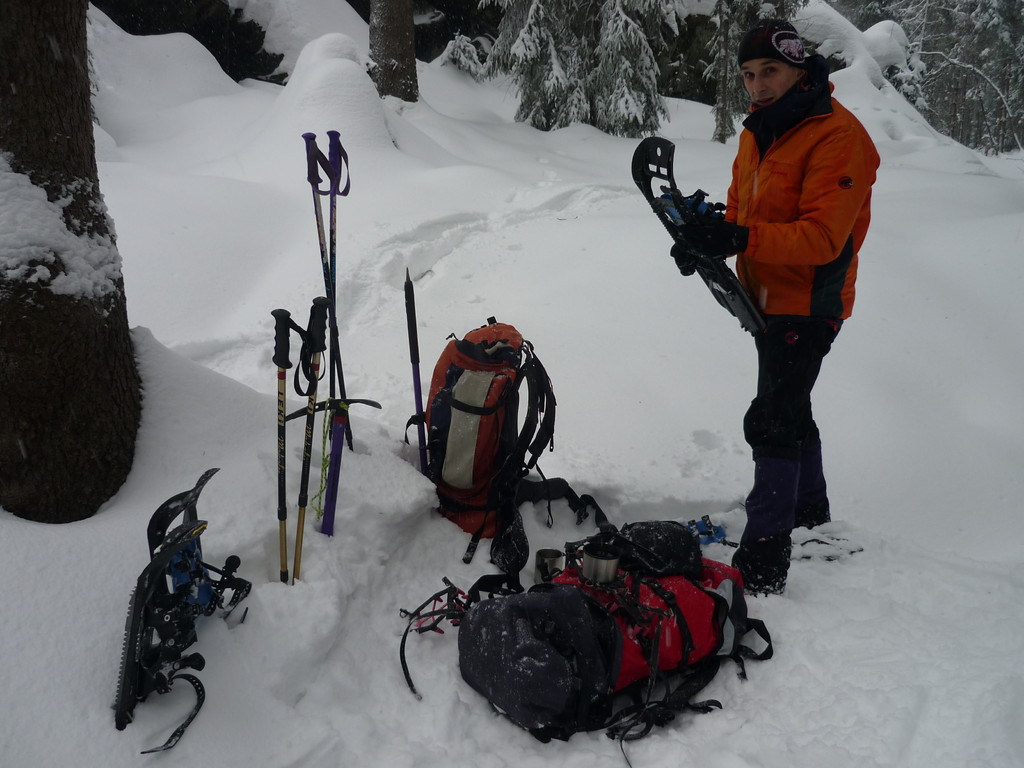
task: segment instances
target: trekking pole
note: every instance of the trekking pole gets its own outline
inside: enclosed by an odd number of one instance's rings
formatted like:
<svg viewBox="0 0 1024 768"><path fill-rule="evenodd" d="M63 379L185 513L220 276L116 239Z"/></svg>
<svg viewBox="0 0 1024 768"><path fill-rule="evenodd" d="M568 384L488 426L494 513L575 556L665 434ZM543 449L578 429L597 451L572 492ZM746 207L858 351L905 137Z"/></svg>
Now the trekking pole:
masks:
<svg viewBox="0 0 1024 768"><path fill-rule="evenodd" d="M352 449L352 439L349 427L344 381L341 365L339 333L337 320L337 196L347 196L350 189L350 178L348 174L348 156L340 141L340 132L330 129L327 133L328 139L328 162L333 171L329 180L329 263L331 307L330 312L331 337L330 398L335 397L335 376L337 372L341 400L336 402L334 408L324 412L332 414L331 448L327 482L327 491L322 532L332 536L343 441ZM339 188L343 170L346 180L344 191Z"/></svg>
<svg viewBox="0 0 1024 768"><path fill-rule="evenodd" d="M287 544L287 532L286 528L287 514L286 487L286 397L287 369L292 367L289 355L290 330L294 324L291 320L290 312L284 309L275 309L271 313L275 321L275 341L273 361L277 368L278 393L277 398L277 460L278 482L278 507L280 562L280 580L284 583L288 583Z"/></svg>
<svg viewBox="0 0 1024 768"><path fill-rule="evenodd" d="M308 396L298 503L298 515L292 584L300 578L301 558L305 517L308 500L308 490L314 425L317 402L317 388L322 354L326 347L325 335L327 314L329 301L326 297L318 297L313 300L308 326L304 338L302 366L305 367L305 355L309 354L308 383Z"/></svg>
<svg viewBox="0 0 1024 768"><path fill-rule="evenodd" d="M331 338L331 355L329 377L329 392L331 399L336 396L335 367L340 365L340 354L335 358L335 349L340 350L336 318L337 306L337 252L336 248L337 236L337 200L340 178L340 134L336 131L328 131L328 163L331 169L328 180L329 220L328 271L325 275L325 280L329 280L329 294L331 304L329 317Z"/></svg>
<svg viewBox="0 0 1024 768"><path fill-rule="evenodd" d="M307 180L311 185L325 291L328 301L328 323L330 334L330 361L329 394L331 398L338 396L346 398L336 310L336 200L338 195L346 196L350 189L350 178L347 172L347 155L340 144L340 136L337 131L328 131L330 158L324 156L317 146L315 133L307 132L302 135L306 146L307 170ZM329 196L329 233L325 235L322 206L320 198L323 194ZM326 193L319 188L323 180L318 173L322 169L329 179ZM344 189L340 188L342 168L347 175ZM346 436L351 449L351 430L347 427Z"/></svg>
<svg viewBox="0 0 1024 768"><path fill-rule="evenodd" d="M428 469L421 381L420 376L418 338L415 303L414 286L407 267L405 285L405 300L413 381L415 406L415 419L417 428L420 468L422 474L427 475Z"/></svg>
<svg viewBox="0 0 1024 768"><path fill-rule="evenodd" d="M350 190L349 162L347 153L340 141L340 133L335 130L326 131L328 138L328 162L333 172L329 180L329 266L333 317L332 334L336 337L338 333L336 320L337 306L337 196L347 196ZM344 384L340 361L340 348L335 337L335 343L331 353L338 349L337 372L342 397L344 397ZM334 396L334 376L335 361L332 359L331 384L330 394ZM345 187L341 190L341 181L343 173L345 178Z"/></svg>

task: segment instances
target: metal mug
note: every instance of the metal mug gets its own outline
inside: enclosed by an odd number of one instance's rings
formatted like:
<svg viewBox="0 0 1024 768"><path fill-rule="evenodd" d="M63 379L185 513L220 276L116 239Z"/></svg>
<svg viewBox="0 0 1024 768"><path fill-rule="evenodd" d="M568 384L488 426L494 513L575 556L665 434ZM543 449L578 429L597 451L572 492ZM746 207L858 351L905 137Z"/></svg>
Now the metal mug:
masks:
<svg viewBox="0 0 1024 768"><path fill-rule="evenodd" d="M534 583L539 583L549 581L561 572L563 565L563 552L557 549L541 549L537 551L535 558L535 570Z"/></svg>
<svg viewBox="0 0 1024 768"><path fill-rule="evenodd" d="M620 552L617 548L604 544L592 542L583 546L582 565L582 574L585 580L601 584L612 582L617 575Z"/></svg>

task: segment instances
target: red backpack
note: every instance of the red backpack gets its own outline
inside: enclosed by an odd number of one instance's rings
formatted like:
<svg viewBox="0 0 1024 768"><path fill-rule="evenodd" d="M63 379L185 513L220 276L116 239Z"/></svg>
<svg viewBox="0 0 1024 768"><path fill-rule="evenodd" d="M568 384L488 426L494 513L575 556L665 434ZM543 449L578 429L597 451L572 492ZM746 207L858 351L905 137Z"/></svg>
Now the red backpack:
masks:
<svg viewBox="0 0 1024 768"><path fill-rule="evenodd" d="M747 651L740 652L740 636L753 629L760 630L762 625L747 617L740 573L731 566L703 558L699 579L694 580L683 575L655 576L623 571L614 589L585 580L578 568L572 565L552 581L582 589L593 597L615 618L623 637L620 665L612 690L619 691L658 674L692 666L709 659L743 658Z"/></svg>
<svg viewBox="0 0 1024 768"><path fill-rule="evenodd" d="M694 701L696 696L715 676L723 659L734 659L745 678L745 659L769 660L774 648L764 623L747 615L740 572L725 564L701 558L696 538L675 521L647 521L624 526L620 531L611 526L587 540L565 545L566 570L524 592L508 592L506 575L484 576L465 594L451 584L406 615L410 620L399 651L409 688L415 691L403 651L409 631L435 631L444 619L458 626L459 668L464 680L504 715L542 741L569 738L576 732L603 729L615 739L633 740L668 722L681 710L709 711L722 705L714 700ZM589 546L615 552L616 560L600 580L588 568L583 553Z"/></svg>
<svg viewBox="0 0 1024 768"><path fill-rule="evenodd" d="M464 338L450 340L435 365L430 385L426 415L429 477L436 483L442 514L470 533L491 539L499 530L499 508L513 501L522 470L534 466L540 453L552 443L555 403L547 375L528 342L515 327L490 319L488 324L466 334ZM525 379L528 383L527 409L522 430L518 428L520 389Z"/></svg>
<svg viewBox="0 0 1024 768"><path fill-rule="evenodd" d="M492 538L491 558L507 575L517 574L530 554L518 512L519 503L565 498L581 523L593 508L598 524L606 520L591 496L578 496L562 478L526 479L542 453L553 446L556 401L548 375L532 346L513 325L497 322L492 316L487 324L448 342L435 365L429 389L425 417L427 432L428 476L436 485L440 513L473 536L463 561L470 562L481 538Z"/></svg>

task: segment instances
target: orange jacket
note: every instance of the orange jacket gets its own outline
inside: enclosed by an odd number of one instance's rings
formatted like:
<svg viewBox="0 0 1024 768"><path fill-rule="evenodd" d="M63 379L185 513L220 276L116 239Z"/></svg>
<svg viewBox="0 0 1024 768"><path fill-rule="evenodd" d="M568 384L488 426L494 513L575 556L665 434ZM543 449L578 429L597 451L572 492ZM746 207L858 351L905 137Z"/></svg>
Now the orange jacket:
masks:
<svg viewBox="0 0 1024 768"><path fill-rule="evenodd" d="M736 271L743 285L765 314L847 318L851 315L858 262L857 255L869 225L871 191L880 159L863 125L844 107L832 98L830 112L811 115L779 137L761 157L753 133L745 129L741 135L728 196L726 219L749 228L748 246L737 258Z"/></svg>

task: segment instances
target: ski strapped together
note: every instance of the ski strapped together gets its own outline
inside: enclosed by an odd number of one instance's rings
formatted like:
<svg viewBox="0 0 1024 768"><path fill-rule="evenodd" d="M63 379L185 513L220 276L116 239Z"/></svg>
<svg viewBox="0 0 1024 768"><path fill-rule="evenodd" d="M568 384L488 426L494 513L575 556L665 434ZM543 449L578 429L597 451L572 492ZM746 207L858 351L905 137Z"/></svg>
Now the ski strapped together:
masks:
<svg viewBox="0 0 1024 768"><path fill-rule="evenodd" d="M150 562L139 577L131 597L126 622L119 677L114 705L116 729L123 730L134 718L135 705L153 693L167 694L176 680L184 680L195 690L197 700L191 712L164 743L142 754L172 749L199 712L205 700L205 689L198 677L183 670L203 670L206 661L200 653L184 653L197 642L196 621L201 616L208 616L223 608L226 618L250 592L251 583L235 575L241 560L233 555L227 558L223 567L217 568L203 561L200 538L208 523L197 518L196 502L205 485L218 469L206 470L192 489L171 497L154 512L147 528ZM180 515L182 523L170 528Z"/></svg>
<svg viewBox="0 0 1024 768"><path fill-rule="evenodd" d="M720 204L712 205L705 202L706 193L700 190L689 196L684 196L677 187L674 175L674 143L660 137L649 137L640 142L633 154L631 169L634 181L657 216L676 243L686 245L681 229L698 223L702 219L722 217ZM756 335L766 327L765 319L723 257L715 258L693 253L695 260L695 270L721 306L737 318L744 330Z"/></svg>

